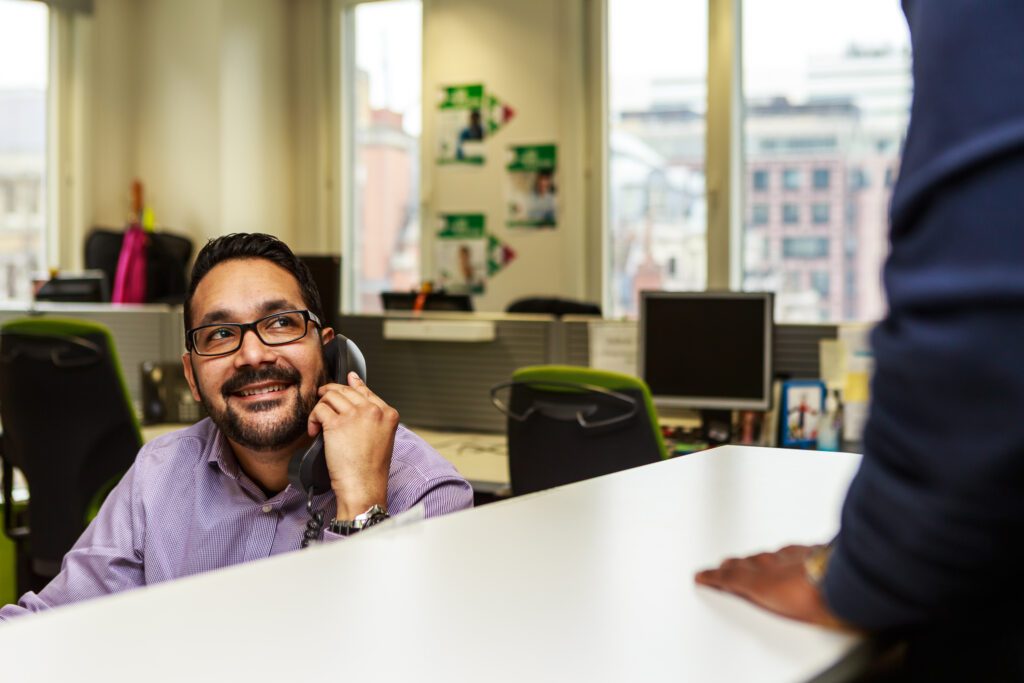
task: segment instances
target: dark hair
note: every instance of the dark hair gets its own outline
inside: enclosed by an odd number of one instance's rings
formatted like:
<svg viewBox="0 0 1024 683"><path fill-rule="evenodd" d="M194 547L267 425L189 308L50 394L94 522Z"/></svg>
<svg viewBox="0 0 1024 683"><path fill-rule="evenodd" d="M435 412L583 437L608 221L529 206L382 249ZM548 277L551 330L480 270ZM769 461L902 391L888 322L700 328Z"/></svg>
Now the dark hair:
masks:
<svg viewBox="0 0 1024 683"><path fill-rule="evenodd" d="M305 307L319 319L324 326L328 326L332 323L324 318L320 296L315 282L307 265L297 257L285 243L272 235L257 233L233 233L209 240L196 257L184 305L184 324L186 333L191 324L191 302L198 285L211 269L223 262L238 259L264 259L288 271L296 280L299 285Z"/></svg>

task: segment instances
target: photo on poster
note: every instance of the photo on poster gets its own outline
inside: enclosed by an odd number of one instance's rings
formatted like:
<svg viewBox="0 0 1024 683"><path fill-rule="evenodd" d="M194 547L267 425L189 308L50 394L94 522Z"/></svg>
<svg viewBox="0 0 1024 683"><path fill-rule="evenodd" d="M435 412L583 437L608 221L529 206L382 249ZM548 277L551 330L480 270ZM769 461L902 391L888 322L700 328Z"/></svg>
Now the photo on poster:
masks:
<svg viewBox="0 0 1024 683"><path fill-rule="evenodd" d="M509 161L507 165L507 211L506 226L511 227L554 228L558 225L557 181L557 150L554 144L539 145L514 145L509 147Z"/></svg>
<svg viewBox="0 0 1024 683"><path fill-rule="evenodd" d="M436 281L439 287L450 293L461 293L480 294L484 292L489 271L490 244L485 231L485 216L481 214L441 214L435 247L435 259Z"/></svg>
<svg viewBox="0 0 1024 683"><path fill-rule="evenodd" d="M457 164L482 165L485 161L484 143L487 133L484 117L485 94L483 84L471 84L455 86L443 86L440 93L441 97L437 115L437 162L443 164Z"/></svg>
<svg viewBox="0 0 1024 683"><path fill-rule="evenodd" d="M824 383L816 380L789 380L782 384L781 428L782 432L781 446L788 447L814 448L817 442L819 426L823 411L826 393Z"/></svg>

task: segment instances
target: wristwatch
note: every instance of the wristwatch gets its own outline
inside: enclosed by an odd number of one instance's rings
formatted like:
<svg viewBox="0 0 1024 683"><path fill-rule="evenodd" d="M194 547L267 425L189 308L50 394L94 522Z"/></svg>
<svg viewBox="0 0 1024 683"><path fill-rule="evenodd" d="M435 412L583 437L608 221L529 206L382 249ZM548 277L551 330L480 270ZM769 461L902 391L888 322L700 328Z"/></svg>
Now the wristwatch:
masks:
<svg viewBox="0 0 1024 683"><path fill-rule="evenodd" d="M810 583L816 587L820 588L824 580L827 570L833 547L834 541L826 545L820 546L811 551L811 552L804 562L804 568L806 577Z"/></svg>
<svg viewBox="0 0 1024 683"><path fill-rule="evenodd" d="M379 505L375 504L367 511L358 515L353 520L339 520L336 518L330 521L328 528L331 532L343 536L350 536L364 529L377 524L389 518L389 516L385 508Z"/></svg>

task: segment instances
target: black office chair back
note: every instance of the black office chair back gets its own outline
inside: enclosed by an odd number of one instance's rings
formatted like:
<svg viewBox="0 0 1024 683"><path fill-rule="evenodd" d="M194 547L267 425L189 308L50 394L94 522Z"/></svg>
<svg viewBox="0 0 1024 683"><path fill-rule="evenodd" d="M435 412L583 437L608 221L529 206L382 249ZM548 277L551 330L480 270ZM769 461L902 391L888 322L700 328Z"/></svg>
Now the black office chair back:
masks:
<svg viewBox="0 0 1024 683"><path fill-rule="evenodd" d="M519 313L550 314L560 317L566 315L589 315L602 316L602 311L599 305L594 303L551 297L527 297L516 300L506 307L506 313Z"/></svg>
<svg viewBox="0 0 1024 683"><path fill-rule="evenodd" d="M183 302L187 286L187 271L193 248L192 241L186 237L166 232L147 233L146 254L146 302L175 304ZM124 231L100 228L94 228L86 238L84 250L86 268L102 270L107 276L109 283L114 283L120 253L124 237Z"/></svg>
<svg viewBox="0 0 1024 683"><path fill-rule="evenodd" d="M645 404L642 391L630 389L610 391L597 387L559 386L555 383L512 382L510 388L508 411L508 448L512 495L520 495L580 481L659 461L662 457Z"/></svg>
<svg viewBox="0 0 1024 683"><path fill-rule="evenodd" d="M80 336L54 336L15 333L0 331L0 417L3 427L3 457L6 465L17 466L24 474L29 488L28 519L28 546L34 572L44 577L55 576L65 555L84 530L88 505L104 486L128 469L141 446L138 428L125 394L119 370L105 334L87 334Z"/></svg>

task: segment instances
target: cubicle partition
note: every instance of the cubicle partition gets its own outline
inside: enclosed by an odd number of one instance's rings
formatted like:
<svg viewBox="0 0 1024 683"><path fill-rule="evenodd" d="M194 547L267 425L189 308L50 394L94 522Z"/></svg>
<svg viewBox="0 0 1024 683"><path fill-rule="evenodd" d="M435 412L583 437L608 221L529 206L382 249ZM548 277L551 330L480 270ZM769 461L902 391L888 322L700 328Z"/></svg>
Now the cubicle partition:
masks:
<svg viewBox="0 0 1024 683"><path fill-rule="evenodd" d="M772 361L774 377L788 379L805 379L818 378L820 374L819 364L820 360L819 342L826 339L835 340L839 333L835 324L776 324L774 328ZM557 336L562 340L561 357L555 361L573 365L589 366L591 362L590 339L590 323L594 320L582 317L565 317L560 324L563 329ZM636 327L636 321L601 321L602 325L616 324L625 327ZM685 342L680 340L680 353L685 353Z"/></svg>
<svg viewBox="0 0 1024 683"><path fill-rule="evenodd" d="M432 313L419 316L342 315L339 331L356 342L366 357L369 384L374 391L398 410L404 423L427 428L501 433L505 431L505 418L490 404L489 391L493 385L510 379L513 371L522 366L548 363L554 354L554 317L545 315Z"/></svg>

